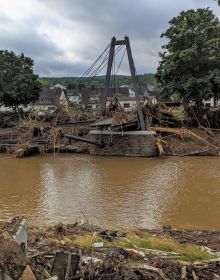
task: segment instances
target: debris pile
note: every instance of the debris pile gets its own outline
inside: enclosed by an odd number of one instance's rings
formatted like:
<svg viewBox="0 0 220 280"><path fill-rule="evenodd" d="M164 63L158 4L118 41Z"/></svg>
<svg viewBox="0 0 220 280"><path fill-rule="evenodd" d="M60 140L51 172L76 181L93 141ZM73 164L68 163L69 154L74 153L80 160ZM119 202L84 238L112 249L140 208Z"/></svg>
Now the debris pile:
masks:
<svg viewBox="0 0 220 280"><path fill-rule="evenodd" d="M155 105L148 103L147 103L143 109L144 112L146 116L147 124L149 126L157 126L175 128L179 128L183 126L183 121L180 120L173 115L171 110L164 104L158 103Z"/></svg>
<svg viewBox="0 0 220 280"><path fill-rule="evenodd" d="M102 125L101 129L108 129L119 132L140 130L140 127L137 113L135 109L128 111L121 107L115 98L106 110L105 118L102 114L96 115L83 111L79 108L66 108L60 107L51 114L40 116L32 112L28 115L21 115L18 127L10 134L5 130L0 132L0 151L5 152L14 153L16 157L22 157L33 153L64 152L89 153L89 143L84 143L79 140L64 137L64 135L80 136L89 139L89 132L98 120L107 124L110 120L111 124L107 126ZM172 108L168 107L164 104L158 103L154 105L147 98L142 106L147 130L151 130L156 131L156 144L158 155L172 155L177 156L200 155L207 155L218 156L220 153L220 147L219 143L220 139L220 124L219 120L220 110L211 108L204 108L200 116L195 107L186 108L185 112L182 108Z"/></svg>
<svg viewBox="0 0 220 280"><path fill-rule="evenodd" d="M14 154L18 157L21 157L27 153L32 150L37 150L41 153L46 153L50 150L54 150L61 147L65 144L65 139L62 138L63 133L62 128L56 127L52 124L47 122L41 122L34 119L30 119L28 120L21 120L18 130L19 131L16 145L14 150Z"/></svg>
<svg viewBox="0 0 220 280"><path fill-rule="evenodd" d="M158 147L158 150L162 149L165 155L177 155L181 156L194 155L207 155L218 156L220 151L219 138L219 133L212 134L211 130L201 128L194 129L178 128L170 128L158 127L154 127L150 129L157 131L157 143L159 142L158 146L161 144L162 148Z"/></svg>
<svg viewBox="0 0 220 280"><path fill-rule="evenodd" d="M199 111L195 106L185 107L186 123L186 125L190 127L196 127L201 126L213 129L220 129L220 110L219 108L205 107L199 108Z"/></svg>
<svg viewBox="0 0 220 280"><path fill-rule="evenodd" d="M168 280L183 279L187 280L196 279L217 279L220 275L220 249L219 244L220 232L198 231L177 231L168 226L161 230L131 230L122 232L118 231L106 230L101 229L83 221L70 225L61 224L44 228L29 227L28 232L27 248L18 240L24 239L27 230L24 217L16 217L3 224L0 228L0 280L43 280L100 279L166 279ZM21 231L21 225L25 230Z"/></svg>

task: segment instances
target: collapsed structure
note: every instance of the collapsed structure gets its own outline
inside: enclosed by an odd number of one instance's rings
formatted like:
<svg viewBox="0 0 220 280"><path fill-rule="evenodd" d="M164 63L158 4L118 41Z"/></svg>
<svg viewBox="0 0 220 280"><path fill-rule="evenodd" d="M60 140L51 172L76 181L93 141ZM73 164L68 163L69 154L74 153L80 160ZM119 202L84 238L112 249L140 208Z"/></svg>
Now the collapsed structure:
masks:
<svg viewBox="0 0 220 280"><path fill-rule="evenodd" d="M220 125L219 118L219 109L205 108L201 119L197 117L196 108L186 108L185 113L180 107L176 110L177 103L172 103L172 107L167 107L170 103L155 102L151 95L143 96L133 60L129 39L127 35L123 40L117 40L113 37L110 44L79 80L79 82L93 75L97 75L107 64L105 86L102 90L90 92L87 88L81 89L80 97L85 106L84 110L81 106L69 107L63 87L58 85L43 91L39 100L35 105L40 109L45 109L45 114L27 113L24 117L20 117L17 127L10 130L0 131L0 151L14 152L16 156L21 157L37 152L43 153L52 152L78 152L89 153L93 155L106 155L150 157L160 155L218 155L220 150L218 137ZM133 90L123 89L128 91L126 97L132 99L130 103L122 101L116 93L114 78L121 64L126 52L127 52L133 86ZM125 48L121 60L115 72L115 57L124 46ZM95 102L95 112L90 112L87 107L89 99ZM74 100L80 96L71 91L66 93ZM102 62L97 66L98 61Z"/></svg>

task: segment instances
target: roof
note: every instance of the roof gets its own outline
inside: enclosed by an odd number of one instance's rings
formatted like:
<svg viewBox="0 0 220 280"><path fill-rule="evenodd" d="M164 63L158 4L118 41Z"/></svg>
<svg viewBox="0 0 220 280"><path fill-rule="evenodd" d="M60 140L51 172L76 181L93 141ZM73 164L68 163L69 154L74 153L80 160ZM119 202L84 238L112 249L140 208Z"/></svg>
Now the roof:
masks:
<svg viewBox="0 0 220 280"><path fill-rule="evenodd" d="M120 101L135 101L136 100L135 97L125 96L120 96L116 95L117 100ZM107 100L110 101L113 99L110 97L108 97Z"/></svg>
<svg viewBox="0 0 220 280"><path fill-rule="evenodd" d="M86 105L87 105L92 98L95 98L99 100L103 100L102 99L104 95L104 88L100 88L92 90L91 88L83 88L81 89L82 103ZM107 95L107 97L111 97L113 96L115 91L114 88L109 88Z"/></svg>
<svg viewBox="0 0 220 280"><path fill-rule="evenodd" d="M152 96L158 99L160 98L160 94L158 88L156 86L152 85L147 85L147 86L144 92L144 96L146 97L150 97Z"/></svg>
<svg viewBox="0 0 220 280"><path fill-rule="evenodd" d="M59 102L62 93L62 89L61 88L57 88L43 87L40 93L40 97L39 97L38 101L35 102L35 105L53 105L57 106Z"/></svg>
<svg viewBox="0 0 220 280"><path fill-rule="evenodd" d="M52 87L51 86L52 90L54 88L58 88L65 89L67 88L62 85L58 83L56 84Z"/></svg>
<svg viewBox="0 0 220 280"><path fill-rule="evenodd" d="M130 96L128 95L130 95L129 88L127 87L120 87L118 90L116 95Z"/></svg>
<svg viewBox="0 0 220 280"><path fill-rule="evenodd" d="M123 85L119 86L119 88L128 88L130 86L126 85Z"/></svg>
<svg viewBox="0 0 220 280"><path fill-rule="evenodd" d="M69 101L75 103L73 102L77 103L81 101L81 100L80 96L68 96Z"/></svg>
<svg viewBox="0 0 220 280"><path fill-rule="evenodd" d="M66 95L69 96L80 96L80 92L76 89L67 89L66 91Z"/></svg>

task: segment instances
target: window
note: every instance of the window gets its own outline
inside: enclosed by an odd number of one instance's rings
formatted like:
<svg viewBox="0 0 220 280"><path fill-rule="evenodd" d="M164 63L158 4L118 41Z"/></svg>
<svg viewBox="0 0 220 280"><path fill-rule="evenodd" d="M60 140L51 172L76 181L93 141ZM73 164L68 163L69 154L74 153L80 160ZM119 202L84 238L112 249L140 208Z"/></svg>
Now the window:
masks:
<svg viewBox="0 0 220 280"><path fill-rule="evenodd" d="M54 106L48 106L48 110L51 111L55 110L57 108Z"/></svg>
<svg viewBox="0 0 220 280"><path fill-rule="evenodd" d="M53 99L49 98L41 98L40 101L41 104L48 104L52 103Z"/></svg>
<svg viewBox="0 0 220 280"><path fill-rule="evenodd" d="M128 108L126 109L130 108L130 103L124 103L124 108Z"/></svg>

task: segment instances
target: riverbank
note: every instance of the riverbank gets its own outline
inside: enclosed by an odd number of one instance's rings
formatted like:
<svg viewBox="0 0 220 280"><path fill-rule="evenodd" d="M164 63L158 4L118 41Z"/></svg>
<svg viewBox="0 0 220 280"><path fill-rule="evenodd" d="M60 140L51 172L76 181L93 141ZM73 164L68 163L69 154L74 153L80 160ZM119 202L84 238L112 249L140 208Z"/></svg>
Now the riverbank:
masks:
<svg viewBox="0 0 220 280"><path fill-rule="evenodd" d="M54 226L41 228L36 226L28 228L28 247L26 256L22 254L16 246L11 244L10 248L5 248L1 243L0 252L0 266L6 270L8 274L16 275L13 279L18 279L29 265L29 276L33 271L32 278L20 278L23 279L46 279L59 274L59 278L52 278L54 279L164 279L168 280L181 279L218 279L220 272L219 258L220 254L220 247L219 243L220 235L220 231L186 230L178 231L173 229L169 226L165 226L160 230L131 229L129 230L109 230L89 224L86 219L82 219L79 223L69 224L58 224ZM0 242L4 242L6 237L5 233L14 234L18 218L14 218L7 223L2 223L0 232L4 231L4 236L1 235ZM68 264L67 257L71 255L75 261L70 266L75 270L74 275L70 278L64 278ZM15 255L10 255L12 248Z"/></svg>
<svg viewBox="0 0 220 280"><path fill-rule="evenodd" d="M220 152L220 130L209 130L202 128L187 129L183 128L170 128L152 127L151 130L155 130L157 132L156 139L156 152L155 156L219 156ZM42 142L44 140L34 140L35 144L31 145L30 140L23 140L17 145L17 139L24 139L26 135L20 135L18 129L14 128L12 129L0 129L0 152L12 154L16 157L24 157L37 154L56 153L71 153L90 154L91 144L80 142L75 140L69 141L65 141L61 138L57 143L53 143L53 134L59 135L62 133L60 129L52 130L51 134L46 137L52 139L50 145ZM83 126L84 132L83 137L90 140L89 129ZM78 129L82 129L79 126ZM37 145L37 141L40 141ZM43 145L48 145L47 147Z"/></svg>
<svg viewBox="0 0 220 280"><path fill-rule="evenodd" d="M220 152L220 125L218 122L219 108L203 108L203 114L200 119L196 114L196 108L191 107L187 110L182 107L174 108L159 103L155 105L147 102L142 109L145 115L146 135L141 132L137 116L133 111L129 112L125 112L121 107L116 110L110 111L104 116L100 112L96 115L81 110L75 111L73 107L68 109L61 107L49 114L39 115L33 112L27 112L23 115L17 115L16 122L12 122L14 125L9 122L7 113L5 117L3 113L4 124L0 130L0 151L3 152L11 153L17 157L26 157L34 154L57 153L61 152L66 153L83 153L99 155L111 155L148 157L163 156L218 156ZM10 128L3 129L8 123ZM14 119L14 113L11 117Z"/></svg>

